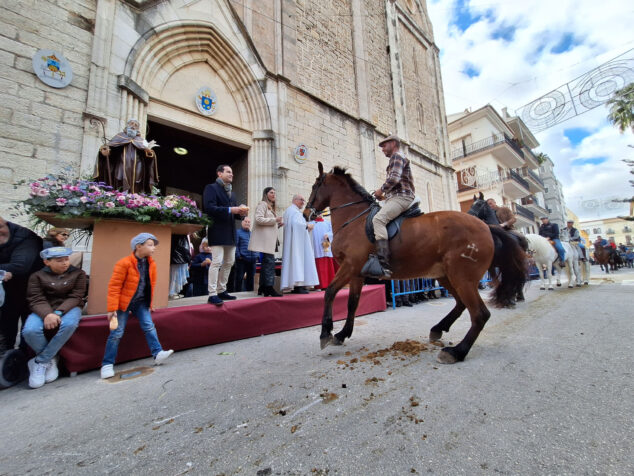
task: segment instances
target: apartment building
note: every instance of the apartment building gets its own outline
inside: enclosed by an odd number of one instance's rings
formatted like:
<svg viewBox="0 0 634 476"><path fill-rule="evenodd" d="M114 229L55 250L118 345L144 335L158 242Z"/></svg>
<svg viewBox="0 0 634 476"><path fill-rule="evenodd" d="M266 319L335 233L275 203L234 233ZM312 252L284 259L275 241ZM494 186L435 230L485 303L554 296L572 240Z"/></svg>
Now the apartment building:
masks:
<svg viewBox="0 0 634 476"><path fill-rule="evenodd" d="M494 198L498 204L511 208L517 217L516 228L524 233L536 233L539 227L539 217L548 214L544 200L545 185L538 173L540 165L532 150L540 144L519 117L511 117L504 109L501 116L490 104L474 111L467 110L461 113L448 115L448 127L452 164L456 172L459 205L462 211L468 211L473 201L473 195L482 192L486 198Z"/></svg>

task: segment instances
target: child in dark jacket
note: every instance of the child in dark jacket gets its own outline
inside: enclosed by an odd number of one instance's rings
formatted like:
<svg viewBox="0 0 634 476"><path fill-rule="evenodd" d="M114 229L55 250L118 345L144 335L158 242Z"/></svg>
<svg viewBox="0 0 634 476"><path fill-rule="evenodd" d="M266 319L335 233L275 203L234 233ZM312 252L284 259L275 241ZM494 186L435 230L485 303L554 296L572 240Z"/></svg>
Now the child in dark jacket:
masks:
<svg viewBox="0 0 634 476"><path fill-rule="evenodd" d="M200 253L193 258L190 267L190 275L193 285L193 295L196 296L208 295L208 279L209 267L212 260L211 249L206 238L204 238L201 243L200 248Z"/></svg>
<svg viewBox="0 0 634 476"><path fill-rule="evenodd" d="M119 343L122 337L130 314L136 315L145 336L156 365L160 364L172 354L173 350L163 350L151 317L150 311L156 282L157 268L152 256L158 241L151 233L142 233L131 239L132 254L119 260L115 265L113 273L109 283L107 303L108 315L111 331L106 343L106 347L101 369L101 378L106 379L114 376L114 367Z"/></svg>
<svg viewBox="0 0 634 476"><path fill-rule="evenodd" d="M249 218L245 217L242 221L241 226L237 231L235 258L235 284L234 288L236 292L247 291L253 291L254 287L254 279L256 268L256 262L259 254L248 249L251 233L250 227L251 223Z"/></svg>
<svg viewBox="0 0 634 476"><path fill-rule="evenodd" d="M30 388L38 388L57 379L58 375L56 355L78 327L85 301L87 282L86 274L80 269L71 266L69 257L73 251L64 247L51 247L39 253L46 266L29 277L27 288L27 299L31 313L28 317L22 331L23 338L37 355L28 362ZM45 330L58 329L56 334L49 341L44 334Z"/></svg>

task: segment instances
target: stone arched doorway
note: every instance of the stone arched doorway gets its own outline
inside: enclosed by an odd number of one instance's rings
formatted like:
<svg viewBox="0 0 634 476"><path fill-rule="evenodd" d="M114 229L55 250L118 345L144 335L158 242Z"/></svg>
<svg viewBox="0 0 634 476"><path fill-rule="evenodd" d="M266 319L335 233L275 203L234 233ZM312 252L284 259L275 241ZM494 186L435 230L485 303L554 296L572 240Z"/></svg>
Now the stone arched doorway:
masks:
<svg viewBox="0 0 634 476"><path fill-rule="evenodd" d="M121 105L122 117L138 117L144 130L149 121L210 139L210 155L213 155L213 143L220 143L245 150L245 162L248 175L244 179L249 205L253 206L258 199L262 189L273 182L273 137L269 108L260 85L264 78L264 68L259 64L257 56L248 51L237 52L228 40L210 24L205 22L174 22L155 27L140 38L128 55L125 67L125 74L120 77L120 82L128 82L122 89ZM218 99L218 112L212 116L204 116L198 112L195 102L196 92L203 86L211 86Z"/></svg>

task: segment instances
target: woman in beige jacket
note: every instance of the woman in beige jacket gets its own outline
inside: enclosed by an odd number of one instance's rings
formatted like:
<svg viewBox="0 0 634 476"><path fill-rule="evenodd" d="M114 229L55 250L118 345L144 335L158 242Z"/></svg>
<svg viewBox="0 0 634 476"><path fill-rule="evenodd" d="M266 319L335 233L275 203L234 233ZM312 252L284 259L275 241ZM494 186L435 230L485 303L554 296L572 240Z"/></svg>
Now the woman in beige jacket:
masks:
<svg viewBox="0 0 634 476"><path fill-rule="evenodd" d="M262 259L260 277L260 287L265 296L280 297L283 296L274 289L275 269L275 259L274 255L278 241L278 235L277 231L279 227L283 226L283 218L276 215L275 206L276 193L274 187L266 187L263 192L262 201L257 204L254 221L248 248L251 251L262 253Z"/></svg>

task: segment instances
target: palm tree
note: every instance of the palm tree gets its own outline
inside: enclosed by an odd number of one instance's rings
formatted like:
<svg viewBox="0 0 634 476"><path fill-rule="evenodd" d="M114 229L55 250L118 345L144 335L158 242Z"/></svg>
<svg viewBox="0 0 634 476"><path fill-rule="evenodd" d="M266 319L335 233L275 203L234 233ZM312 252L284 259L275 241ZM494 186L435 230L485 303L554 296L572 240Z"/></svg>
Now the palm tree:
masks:
<svg viewBox="0 0 634 476"><path fill-rule="evenodd" d="M621 89L616 91L611 99L606 102L610 109L608 116L609 121L618 127L622 134L627 128L631 128L634 133L634 82Z"/></svg>

